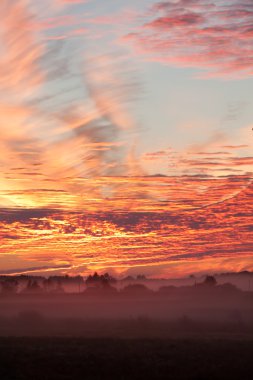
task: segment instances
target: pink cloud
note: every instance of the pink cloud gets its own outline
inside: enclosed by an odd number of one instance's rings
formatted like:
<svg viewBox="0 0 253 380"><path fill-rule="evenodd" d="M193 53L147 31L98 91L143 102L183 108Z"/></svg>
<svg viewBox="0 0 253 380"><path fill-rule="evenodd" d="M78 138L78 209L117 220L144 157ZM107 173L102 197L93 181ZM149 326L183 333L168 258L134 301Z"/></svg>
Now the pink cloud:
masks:
<svg viewBox="0 0 253 380"><path fill-rule="evenodd" d="M81 4L86 3L90 0L57 0L65 4Z"/></svg>
<svg viewBox="0 0 253 380"><path fill-rule="evenodd" d="M88 3L91 0L57 0L58 5L62 6L66 6L80 4Z"/></svg>
<svg viewBox="0 0 253 380"><path fill-rule="evenodd" d="M39 65L39 61L44 52L44 48L29 31L32 17L24 3L20 1L12 2L7 0L0 3L0 19L1 25L0 38L1 46L0 69L0 79L1 91L12 88L12 89L25 91L28 87L32 88L40 85L43 79Z"/></svg>
<svg viewBox="0 0 253 380"><path fill-rule="evenodd" d="M156 61L178 67L190 67L205 70L210 77L247 77L253 75L253 30L252 26L253 16L253 3L248 1L240 2L239 0L219 2L215 0L211 3L207 0L179 0L178 2L166 1L155 4L146 15L146 22L133 33L126 36L125 40L132 41L137 47L137 51L151 61Z"/></svg>

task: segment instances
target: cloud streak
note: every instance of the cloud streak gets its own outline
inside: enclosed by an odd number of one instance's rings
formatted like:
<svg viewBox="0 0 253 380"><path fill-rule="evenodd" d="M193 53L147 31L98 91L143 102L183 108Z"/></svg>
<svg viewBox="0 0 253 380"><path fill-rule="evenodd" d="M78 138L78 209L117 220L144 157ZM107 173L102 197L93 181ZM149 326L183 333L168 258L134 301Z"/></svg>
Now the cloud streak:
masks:
<svg viewBox="0 0 253 380"><path fill-rule="evenodd" d="M136 44L138 53L150 60L177 67L187 67L200 70L201 76L209 77L234 78L243 78L252 76L253 52L253 34L252 30L253 14L252 2L248 1L231 0L220 1L198 0L165 1L156 3L144 16L147 21L133 33L129 34L126 39Z"/></svg>
<svg viewBox="0 0 253 380"><path fill-rule="evenodd" d="M251 218L253 189L252 185L242 188L246 178L232 177L218 179L202 177L186 177L180 179L181 183L178 183L178 178L164 178L167 188L175 188L171 192L173 202L179 201L181 205L174 209L169 201L163 210L152 210L148 208L144 211L113 212L109 210L105 212L66 212L57 210L15 211L6 211L1 213L0 231L1 235L1 254L5 255L12 252L19 256L24 269L35 268L37 272L52 268L63 273L72 267L85 267L85 273L91 270L102 270L109 267L121 272L129 268L142 267L151 268L160 264L168 268L180 265L184 273L195 264L195 268L202 272L225 266L230 270L237 270L238 266L252 270L252 251L253 247ZM232 197L224 199L229 191L239 189ZM191 205L187 197L187 191L191 196ZM182 201L185 196L184 207L182 207ZM16 274L17 267L12 267ZM19 240L13 239L14 234ZM209 203L203 207L204 202Z"/></svg>
<svg viewBox="0 0 253 380"><path fill-rule="evenodd" d="M0 37L1 41L0 74L0 170L0 259L6 256L5 267L15 274L18 267L31 272L47 271L93 270L111 267L121 271L134 267L165 265L181 262L191 267L193 261L202 260L202 270L206 268L204 258L222 261L235 255L233 269L238 265L250 266L249 257L252 251L252 227L250 220L252 213L252 147L246 129L230 139L220 132L203 143L177 151L160 148L141 153L136 132L139 128L131 109L140 95L131 58L118 51L109 50L100 41L100 50L90 45L90 37L101 39L92 31L107 32L104 40L108 43L110 32L118 38L129 22L132 28L136 14L126 9L98 16L78 13L85 1L53 1L49 10L38 2L19 0L2 0L0 7L1 14ZM252 11L251 3L234 1L223 3L193 0L182 1L167 1L153 6L136 32L127 37L137 45L142 57L179 66L205 69L209 75L234 76L251 76L251 69L252 37L249 24ZM228 118L238 118L238 112L235 107ZM163 138L158 129L157 138ZM117 23L111 22L117 17Z"/></svg>
<svg viewBox="0 0 253 380"><path fill-rule="evenodd" d="M117 175L128 175L132 169L128 158L131 145L125 143L126 138L131 139L129 132L135 126L129 110L134 86L129 74L131 70L123 69L124 59L115 55L111 57L105 54L85 54L77 49L73 41L68 41L74 56L69 56L65 42L46 43L45 35L53 28L70 26L74 30L79 21L77 16L64 14L59 16L56 5L55 16L43 21L38 9L34 8L32 17L31 7L32 3L24 0L4 0L1 4L1 15L2 19L0 39L3 45L3 53L0 60L0 81L2 85L0 95L0 129L1 137L0 146L3 153L0 160L0 165L3 169L1 177L2 203L15 206L40 207L49 206L68 207L79 206L86 199L97 199L101 202L105 195L111 194L114 190L110 184L100 189L95 179L102 176ZM68 96L73 94L69 86L70 80L77 83L75 97L68 102ZM50 199L45 196L44 188L52 190ZM60 94L54 94L57 86L63 89ZM89 184L87 178L94 178L94 182ZM34 177L38 188L34 190ZM64 5L71 5L66 0Z"/></svg>

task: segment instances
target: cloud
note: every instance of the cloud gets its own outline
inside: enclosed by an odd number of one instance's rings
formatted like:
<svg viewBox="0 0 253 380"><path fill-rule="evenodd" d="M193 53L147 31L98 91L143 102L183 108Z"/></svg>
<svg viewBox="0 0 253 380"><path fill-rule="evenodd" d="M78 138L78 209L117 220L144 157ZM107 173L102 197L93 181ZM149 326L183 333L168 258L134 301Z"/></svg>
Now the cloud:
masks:
<svg viewBox="0 0 253 380"><path fill-rule="evenodd" d="M49 272L57 270L62 270L71 269L71 266L69 265L60 265L58 266L42 266L25 268L21 268L9 269L2 271L0 271L0 275L16 275L34 273L38 273Z"/></svg>
<svg viewBox="0 0 253 380"><path fill-rule="evenodd" d="M0 5L0 19L1 23L0 34L2 48L0 63L0 82L2 90L5 89L21 89L24 91L31 90L42 83L43 78L39 66L39 60L44 52L43 45L36 41L33 34L29 31L32 18L24 2L19 0L15 1L3 0Z"/></svg>
<svg viewBox="0 0 253 380"><path fill-rule="evenodd" d="M13 213L12 218L0 224L0 233L7 235L1 241L1 251L2 255L14 252L22 261L22 272L33 269L38 272L44 272L38 267L47 267L49 271L55 267L64 268L68 271L75 267L85 266L91 270L103 270L108 267L115 268L118 272L135 267L150 268L156 265L162 265L173 268L173 265L180 265L182 273L187 273L187 268L195 264L195 270L210 270L210 260L221 263L225 260L231 260L227 267L234 270L243 262L247 268L252 268L252 241L251 236L252 194L253 190L252 185L245 186L246 178L242 176L233 176L218 178L194 176L190 177L161 178L162 183L159 190L165 188L166 194L170 188L169 199L164 210L157 209L152 211L148 208L129 212L109 210L105 212L98 211L88 212L68 212L63 211L45 212L38 210L26 215L21 212L16 214L16 221ZM157 179L143 177L143 181L153 181L153 186L157 186ZM7 237L16 235L20 238L17 240ZM174 209L172 203L178 202L178 207ZM35 265L38 260L41 265Z"/></svg>
<svg viewBox="0 0 253 380"><path fill-rule="evenodd" d="M165 158L163 157L168 157L168 151L164 150L160 151L154 152L149 152L144 155L143 159L146 160L159 160Z"/></svg>
<svg viewBox="0 0 253 380"><path fill-rule="evenodd" d="M77 24L83 20L77 16L67 14L65 10L50 9L51 17L45 17L44 13L40 14L40 7L25 0L5 0L0 4L1 16L0 41L3 47L0 62L0 133L1 199L8 205L24 207L71 207L95 200L102 202L105 196L113 195L114 185L106 183L100 188L96 182L96 178L117 175L128 175L132 170L133 165L129 159L131 148L130 135L136 126L131 114L131 103L137 88L132 78L132 74L125 57L110 54L86 53L80 52L73 41L48 41L52 28L69 27L65 36L85 34L85 29L77 29ZM45 194L44 187L53 190ZM93 182L87 182L88 178L94 178ZM37 189L34 189L35 177Z"/></svg>
<svg viewBox="0 0 253 380"><path fill-rule="evenodd" d="M133 33L129 34L125 38L137 45L137 52L150 60L177 67L188 67L201 70L201 75L206 77L239 78L249 77L253 75L253 34L252 29L253 11L252 2L236 0L215 1L203 0L176 1L167 1L156 3L145 16L147 21Z"/></svg>
<svg viewBox="0 0 253 380"><path fill-rule="evenodd" d="M226 145L221 147L223 148L232 149L236 149L249 148L249 145L243 144L241 145Z"/></svg>
<svg viewBox="0 0 253 380"><path fill-rule="evenodd" d="M57 0L59 3L71 5L78 4L82 4L87 3L91 0Z"/></svg>
<svg viewBox="0 0 253 380"><path fill-rule="evenodd" d="M36 7L30 8L32 3L24 0L5 0L0 3L1 21L0 94L0 132L1 206L6 209L0 211L1 255L9 255L11 267L19 267L12 258L13 253L21 259L26 271L39 271L54 270L53 266L73 271L76 267L103 268L125 268L133 266L171 265L177 261L183 263L200 258L238 255L238 262L252 252L250 218L252 214L252 152L248 129L230 139L219 132L203 143L178 152L167 149L145 153L139 163L136 139L132 138L132 132L137 130L131 110L139 90L128 59L104 50L83 52L72 38L80 17L69 17L64 7L54 11L51 18L44 18ZM249 17L251 10L250 4L245 0L237 11L238 25L234 27L235 18L230 6L213 4L207 1L188 1L157 3L135 36L135 42L142 42L142 53L153 53L155 59L168 58L168 51L177 64L196 66L195 56L200 56L199 67L209 69L221 75L227 62L227 53L236 40L233 35ZM240 55L252 36L249 27L241 40L236 54ZM51 32L58 28L70 28L65 32L52 36ZM155 170L142 170L142 163L155 166ZM106 25L111 22L110 15L102 20ZM233 109L229 117L236 117L238 111ZM47 39L65 37L60 42ZM223 53L218 48L219 43L226 48ZM96 21L92 17L88 20L95 25ZM86 29L79 32L86 37ZM124 13L127 19L132 14ZM202 56L198 49L203 49Z"/></svg>

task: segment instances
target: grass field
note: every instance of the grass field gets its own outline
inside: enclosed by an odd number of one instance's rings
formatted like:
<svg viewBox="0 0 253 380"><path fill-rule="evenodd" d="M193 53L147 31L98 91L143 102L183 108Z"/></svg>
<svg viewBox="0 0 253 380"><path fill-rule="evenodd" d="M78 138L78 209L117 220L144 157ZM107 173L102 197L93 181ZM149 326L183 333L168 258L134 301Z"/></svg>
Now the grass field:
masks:
<svg viewBox="0 0 253 380"><path fill-rule="evenodd" d="M251 380L253 371L253 340L231 339L220 339L216 338L210 339L199 338L183 339L96 339L74 338L55 338L0 338L0 380L29 379L33 380L96 379L163 379L213 380L217 379L224 380Z"/></svg>

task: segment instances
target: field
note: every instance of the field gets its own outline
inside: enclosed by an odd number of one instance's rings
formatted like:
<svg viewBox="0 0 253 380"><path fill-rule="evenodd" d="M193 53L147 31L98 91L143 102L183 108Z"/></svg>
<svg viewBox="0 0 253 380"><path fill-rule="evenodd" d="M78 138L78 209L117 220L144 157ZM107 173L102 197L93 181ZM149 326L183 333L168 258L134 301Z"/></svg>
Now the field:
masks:
<svg viewBox="0 0 253 380"><path fill-rule="evenodd" d="M161 295L157 294L122 296L118 294L89 296L68 294L39 296L29 295L0 296L0 380L41 380L118 379L224 380L251 380L253 371L253 312L252 293L247 292L231 293L210 292L198 293L192 291L187 293Z"/></svg>
<svg viewBox="0 0 253 380"><path fill-rule="evenodd" d="M34 379L38 380L91 379L154 379L211 380L218 379L223 380L227 379L231 380L238 379L248 380L252 378L253 368L252 354L253 350L253 341L237 339L206 339L202 338L182 339L95 339L73 338L0 338L0 379L5 380Z"/></svg>

